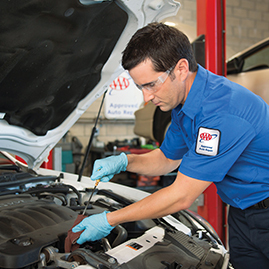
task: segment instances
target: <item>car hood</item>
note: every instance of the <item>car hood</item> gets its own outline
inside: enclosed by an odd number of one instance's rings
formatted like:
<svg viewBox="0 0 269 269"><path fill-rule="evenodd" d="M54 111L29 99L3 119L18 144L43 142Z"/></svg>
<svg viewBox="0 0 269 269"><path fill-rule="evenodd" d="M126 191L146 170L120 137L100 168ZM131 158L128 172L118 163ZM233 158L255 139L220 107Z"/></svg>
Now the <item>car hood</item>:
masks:
<svg viewBox="0 0 269 269"><path fill-rule="evenodd" d="M150 22L162 20L177 13L180 4L176 1L168 0L127 0L110 1L70 0L28 0L8 1L1 1L0 22L0 89L1 93L0 104L0 149L17 155L24 159L31 168L38 167L47 157L50 151L92 103L106 91L113 80L123 71L120 62L123 49L135 31Z"/></svg>

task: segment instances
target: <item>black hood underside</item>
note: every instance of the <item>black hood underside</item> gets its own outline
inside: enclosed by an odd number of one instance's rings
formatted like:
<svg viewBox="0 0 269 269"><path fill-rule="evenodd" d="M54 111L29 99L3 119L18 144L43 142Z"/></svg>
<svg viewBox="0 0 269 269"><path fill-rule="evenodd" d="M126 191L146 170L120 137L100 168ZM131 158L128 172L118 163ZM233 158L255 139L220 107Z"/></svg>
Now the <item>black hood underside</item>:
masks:
<svg viewBox="0 0 269 269"><path fill-rule="evenodd" d="M50 130L60 125L77 106L78 102L90 93L100 80L102 68L109 57L127 23L128 16L115 2L109 1L97 2L86 6L75 0L3 0L1 2L0 21L0 113L5 113L4 119L10 124L23 127L38 135L44 135Z"/></svg>

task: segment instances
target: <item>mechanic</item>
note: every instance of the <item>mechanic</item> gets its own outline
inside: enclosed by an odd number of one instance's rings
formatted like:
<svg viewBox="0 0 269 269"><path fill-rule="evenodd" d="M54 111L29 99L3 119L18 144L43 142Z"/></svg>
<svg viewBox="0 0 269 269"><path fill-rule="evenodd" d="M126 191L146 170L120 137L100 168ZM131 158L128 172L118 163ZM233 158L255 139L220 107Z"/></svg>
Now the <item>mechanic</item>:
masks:
<svg viewBox="0 0 269 269"><path fill-rule="evenodd" d="M161 147L148 153L139 155L122 153L118 156L113 156L95 161L91 180L97 180L108 181L116 174L122 171L128 171L151 176L164 175L178 168L177 177L172 184L125 208L112 212L105 212L88 217L74 228L72 232L84 231L77 242L81 244L87 241L94 241L106 236L116 225L127 222L151 218L159 218L190 207L197 197L213 182L216 186L221 199L230 206L229 211L229 245L231 257L231 262L236 269L254 268L257 264L261 268L269 268L269 207L269 138L269 107L262 99L243 87L230 81L226 78L212 73L197 64L189 40L181 31L161 23L151 23L135 33L129 42L123 53L122 64L143 94L145 102L151 101L163 111L172 110L172 121Z"/></svg>

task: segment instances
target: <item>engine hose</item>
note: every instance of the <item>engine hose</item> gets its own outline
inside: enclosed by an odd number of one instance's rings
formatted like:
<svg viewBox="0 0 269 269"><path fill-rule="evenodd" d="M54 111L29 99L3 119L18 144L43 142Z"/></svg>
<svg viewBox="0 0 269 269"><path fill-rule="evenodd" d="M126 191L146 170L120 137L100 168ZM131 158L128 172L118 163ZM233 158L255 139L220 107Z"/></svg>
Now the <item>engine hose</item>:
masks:
<svg viewBox="0 0 269 269"><path fill-rule="evenodd" d="M51 197L59 199L62 203L63 206L66 206L67 205L67 201L65 197L66 196L58 195L60 194L55 194L47 192L43 192L45 193L41 193L40 192L39 197Z"/></svg>
<svg viewBox="0 0 269 269"><path fill-rule="evenodd" d="M128 236L128 234L125 228L120 225L118 225L113 229L113 233L115 231L117 233L117 237L116 238L113 242L112 245L112 247L116 247L117 246L125 241L126 241L126 240Z"/></svg>
<svg viewBox="0 0 269 269"><path fill-rule="evenodd" d="M78 202L80 206L81 204L81 195L77 189L71 185L67 184L61 184L63 185L70 188L71 189L75 192L78 198Z"/></svg>

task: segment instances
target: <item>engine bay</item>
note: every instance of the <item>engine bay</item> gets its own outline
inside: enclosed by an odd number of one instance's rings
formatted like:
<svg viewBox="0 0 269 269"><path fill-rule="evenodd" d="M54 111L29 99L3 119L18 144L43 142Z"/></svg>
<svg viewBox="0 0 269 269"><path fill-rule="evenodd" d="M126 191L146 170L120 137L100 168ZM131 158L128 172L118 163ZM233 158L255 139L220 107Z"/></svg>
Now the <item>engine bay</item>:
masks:
<svg viewBox="0 0 269 269"><path fill-rule="evenodd" d="M0 268L46 269L53 268L78 268L123 269L152 268L157 269L202 268L211 268L222 269L227 268L227 252L216 234L193 213L187 209L159 219L149 219L121 224L116 226L108 236L99 241L87 242L71 252L65 250L66 238L75 221L82 214L87 204L86 215L88 216L106 211L113 211L132 204L136 199L130 199L127 192L133 193L134 189L127 187L122 190L123 186L112 183L106 183L110 188L98 188L94 191L91 203L87 203L93 191L92 188L84 187L89 185L89 178L86 185L75 184L74 179L68 181L63 174L40 175L26 167L21 166L1 158L0 169Z"/></svg>
<svg viewBox="0 0 269 269"><path fill-rule="evenodd" d="M0 268L72 268L87 265L91 268L161 268L169 269L176 268L222 268L223 257L218 251L218 242L206 231L195 231L190 215L186 212L180 212L173 216L190 229L191 236L179 231L163 219L137 221L116 226L110 235L100 241L92 242L87 242L71 253L65 253L64 244L67 233L77 217L82 211L84 206L81 202L82 194L89 195L90 189L82 193L62 183L40 184L18 194L1 195L0 200ZM90 204L87 210L88 215L100 213L106 210L111 211L116 210L133 202L109 190L96 190L94 203Z"/></svg>

